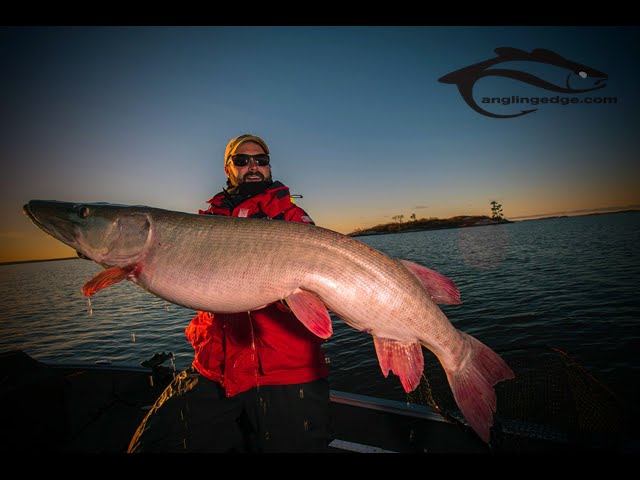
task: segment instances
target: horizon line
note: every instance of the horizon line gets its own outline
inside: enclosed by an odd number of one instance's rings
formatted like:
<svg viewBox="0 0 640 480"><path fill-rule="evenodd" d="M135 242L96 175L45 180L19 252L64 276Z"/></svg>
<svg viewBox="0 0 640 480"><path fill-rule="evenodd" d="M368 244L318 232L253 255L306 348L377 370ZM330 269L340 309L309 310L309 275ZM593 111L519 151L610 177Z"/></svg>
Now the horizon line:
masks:
<svg viewBox="0 0 640 480"><path fill-rule="evenodd" d="M593 213L613 213L632 210L636 210L640 209L640 204L632 204L624 206L604 207L583 209L564 211L559 211L541 214L523 215L510 218L514 220L531 219L543 217L550 217L563 215L570 216L587 215Z"/></svg>
<svg viewBox="0 0 640 480"><path fill-rule="evenodd" d="M640 204L638 205L630 205L626 207L605 207L594 209L575 210L567 212L556 212L553 214L546 214L546 216L538 216L534 215L530 216L525 216L513 217L509 219L505 217L505 220L509 220L515 222L533 220L542 220L548 218L554 218L560 216L587 216L597 214L620 213L635 212L640 211ZM25 263L31 263L52 261L73 260L82 259L78 256L73 256L69 257L58 257L43 259L19 260L0 262L0 266ZM574 213L574 215L569 215L570 213Z"/></svg>

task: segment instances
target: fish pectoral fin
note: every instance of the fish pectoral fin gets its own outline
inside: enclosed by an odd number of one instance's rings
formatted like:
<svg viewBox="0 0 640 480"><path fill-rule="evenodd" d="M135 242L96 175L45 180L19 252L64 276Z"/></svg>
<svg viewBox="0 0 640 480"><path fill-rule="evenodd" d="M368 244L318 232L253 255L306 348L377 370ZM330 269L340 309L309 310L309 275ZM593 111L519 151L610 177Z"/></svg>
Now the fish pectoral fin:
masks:
<svg viewBox="0 0 640 480"><path fill-rule="evenodd" d="M459 291L454 281L435 271L407 260L397 259L414 274L422 284L429 294L435 303L447 305L457 305L462 304Z"/></svg>
<svg viewBox="0 0 640 480"><path fill-rule="evenodd" d="M386 378L390 370L399 377L406 393L413 391L419 384L424 368L424 360L421 345L418 341L411 343L405 343L391 339L377 337L373 335L374 343L379 362L383 374Z"/></svg>
<svg viewBox="0 0 640 480"><path fill-rule="evenodd" d="M284 299L289 307L297 318L313 333L319 337L325 339L330 337L333 333L331 319L325 305L314 293L297 288L295 292Z"/></svg>
<svg viewBox="0 0 640 480"><path fill-rule="evenodd" d="M90 296L107 287L126 279L135 268L135 266L128 267L112 267L104 270L97 274L82 287L82 293L86 296Z"/></svg>

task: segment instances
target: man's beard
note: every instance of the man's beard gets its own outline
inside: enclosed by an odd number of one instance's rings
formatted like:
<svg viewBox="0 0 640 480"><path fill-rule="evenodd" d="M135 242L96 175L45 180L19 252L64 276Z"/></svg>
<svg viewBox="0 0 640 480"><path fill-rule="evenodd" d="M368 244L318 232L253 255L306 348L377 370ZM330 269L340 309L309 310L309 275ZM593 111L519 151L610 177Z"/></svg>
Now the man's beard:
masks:
<svg viewBox="0 0 640 480"><path fill-rule="evenodd" d="M238 182L241 183L258 183L256 182L247 182L245 179L248 177L253 176L257 176L261 178L260 182L261 181L267 181L271 182L271 175L269 175L267 179L260 171L255 171L257 172L247 172L244 176L242 182Z"/></svg>
<svg viewBox="0 0 640 480"><path fill-rule="evenodd" d="M252 172L248 172L240 179L233 171L229 172L228 184L236 187L243 183L252 183L250 182L245 182L245 178L249 176L259 176L261 179L261 181L265 181L272 182L271 173L269 169L269 173L267 179L260 171Z"/></svg>
<svg viewBox="0 0 640 480"><path fill-rule="evenodd" d="M253 196L263 192L265 190L272 184L272 180L262 180L264 181L252 182L244 182L238 185L238 190L241 194L249 196Z"/></svg>
<svg viewBox="0 0 640 480"><path fill-rule="evenodd" d="M261 172L253 172L245 174L244 178L250 175L258 175L263 179L259 181L250 181L252 182L242 181L238 186L238 191L242 194L250 196L253 196L263 192L266 188L272 184L271 174L266 179Z"/></svg>

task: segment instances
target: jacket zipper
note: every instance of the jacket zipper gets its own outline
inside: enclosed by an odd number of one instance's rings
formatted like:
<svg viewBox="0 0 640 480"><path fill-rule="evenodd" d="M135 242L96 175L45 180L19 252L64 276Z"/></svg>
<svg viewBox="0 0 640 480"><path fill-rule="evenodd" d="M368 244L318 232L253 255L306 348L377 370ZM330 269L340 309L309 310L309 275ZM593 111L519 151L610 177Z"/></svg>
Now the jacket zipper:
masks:
<svg viewBox="0 0 640 480"><path fill-rule="evenodd" d="M257 354L253 324L253 320L251 315L251 311L247 311L250 326L251 338L252 359L254 367L255 381L256 388L259 390L260 385L259 382Z"/></svg>

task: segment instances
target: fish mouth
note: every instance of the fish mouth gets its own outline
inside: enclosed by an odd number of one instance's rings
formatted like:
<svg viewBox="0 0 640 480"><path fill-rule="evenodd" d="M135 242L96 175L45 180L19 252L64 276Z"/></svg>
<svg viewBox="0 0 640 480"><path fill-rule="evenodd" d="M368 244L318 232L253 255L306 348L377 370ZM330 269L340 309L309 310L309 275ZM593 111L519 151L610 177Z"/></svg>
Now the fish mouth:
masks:
<svg viewBox="0 0 640 480"><path fill-rule="evenodd" d="M24 214L25 214L30 221L41 230L47 234L52 235L50 231L43 224L31 211L29 208L29 204L25 204L22 209Z"/></svg>
<svg viewBox="0 0 640 480"><path fill-rule="evenodd" d="M75 249L75 239L69 228L70 222L56 215L60 209L56 202L40 201L31 201L23 206L23 212L33 224L49 235Z"/></svg>
<svg viewBox="0 0 640 480"><path fill-rule="evenodd" d="M35 218L29 209L29 205L27 204L26 203L23 207L23 213L27 215L30 219L30 220L34 221L35 219Z"/></svg>

